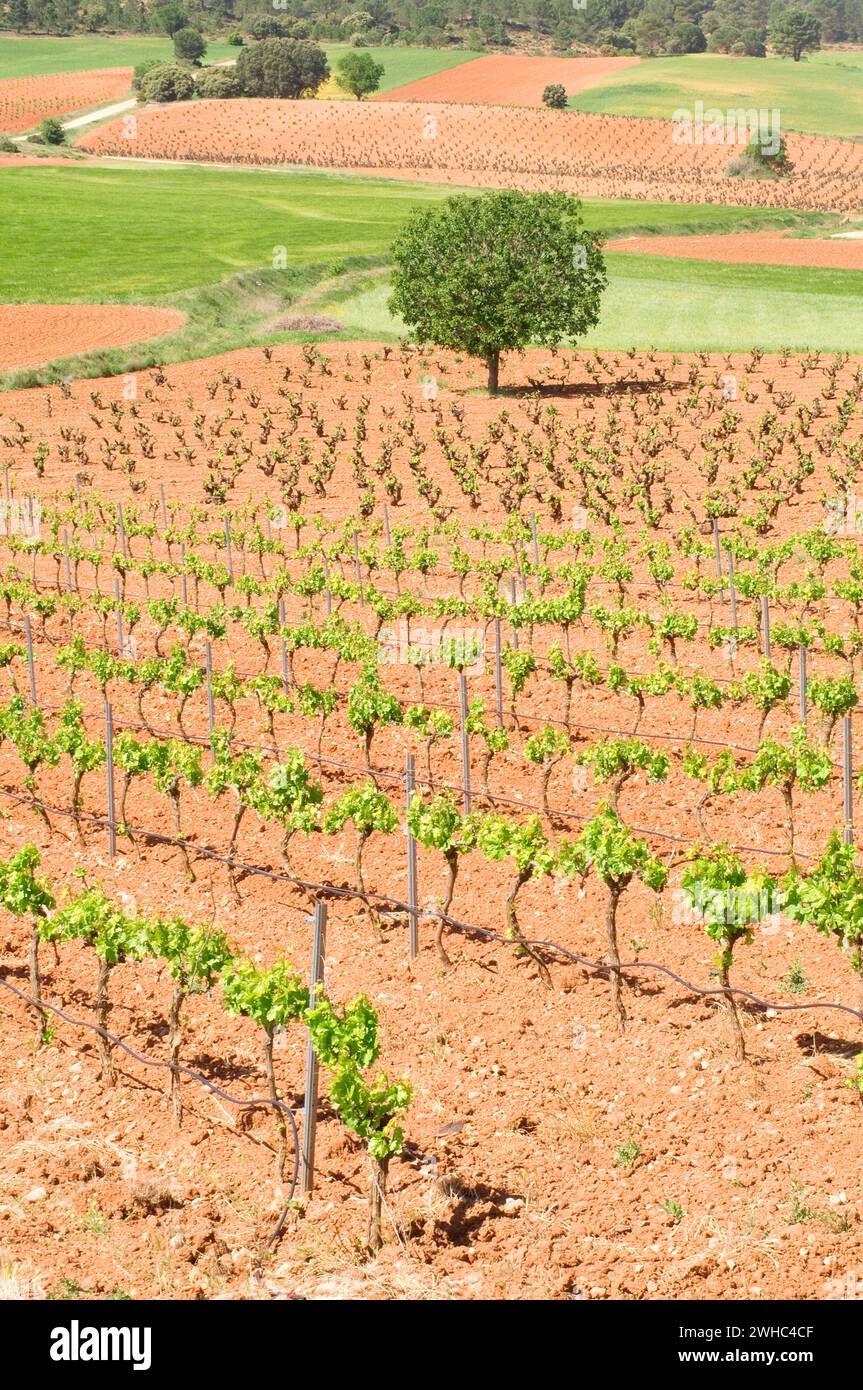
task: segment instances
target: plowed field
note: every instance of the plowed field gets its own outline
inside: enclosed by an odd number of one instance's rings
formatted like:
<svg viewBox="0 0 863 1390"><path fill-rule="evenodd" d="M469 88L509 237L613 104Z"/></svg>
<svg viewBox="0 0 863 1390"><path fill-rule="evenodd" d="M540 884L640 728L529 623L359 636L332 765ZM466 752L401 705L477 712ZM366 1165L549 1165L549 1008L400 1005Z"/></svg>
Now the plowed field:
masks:
<svg viewBox="0 0 863 1390"><path fill-rule="evenodd" d="M129 139L120 122L113 122L84 137L79 146L95 154L262 165L302 165L348 169L466 185L559 188L585 196L821 210L857 211L863 196L863 144L789 134L788 151L795 167L793 176L779 180L728 178L724 171L734 152L733 147L674 143L672 126L668 122L527 109L504 113L495 107L442 105L424 107L411 103L345 103L240 100L200 102L146 109L139 113L135 139Z"/></svg>
<svg viewBox="0 0 863 1390"><path fill-rule="evenodd" d="M109 304L27 305L0 305L0 371L41 365L58 358L95 350L116 347L165 335L183 324L183 315L173 309Z"/></svg>
<svg viewBox="0 0 863 1390"><path fill-rule="evenodd" d="M120 98L130 92L132 68L119 68L0 80L0 131L10 133L26 131L46 117L61 116Z"/></svg>
<svg viewBox="0 0 863 1390"><path fill-rule="evenodd" d="M543 89L549 84L562 84L569 95L590 87L640 61L635 57L548 58L544 57L490 55L402 86L379 96L376 100L397 101L493 103L532 106L541 106Z"/></svg>

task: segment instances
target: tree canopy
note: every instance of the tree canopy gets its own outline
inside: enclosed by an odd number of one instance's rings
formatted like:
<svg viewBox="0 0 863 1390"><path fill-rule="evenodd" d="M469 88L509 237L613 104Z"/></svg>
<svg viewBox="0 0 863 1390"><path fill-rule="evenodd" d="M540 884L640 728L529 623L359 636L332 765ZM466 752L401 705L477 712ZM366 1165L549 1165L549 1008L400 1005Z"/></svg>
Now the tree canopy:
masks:
<svg viewBox="0 0 863 1390"><path fill-rule="evenodd" d="M551 346L577 338L598 321L601 294L607 284L600 237L583 226L579 201L563 193L528 193L505 189L477 196L455 195L436 207L416 210L393 244L393 292L389 305L419 340L485 359L490 392L497 392L500 354L532 345Z"/></svg>
<svg viewBox="0 0 863 1390"><path fill-rule="evenodd" d="M316 92L329 75L329 68L324 51L316 44L306 40L268 38L247 46L240 51L234 70L243 96L253 97L298 99L305 94Z"/></svg>

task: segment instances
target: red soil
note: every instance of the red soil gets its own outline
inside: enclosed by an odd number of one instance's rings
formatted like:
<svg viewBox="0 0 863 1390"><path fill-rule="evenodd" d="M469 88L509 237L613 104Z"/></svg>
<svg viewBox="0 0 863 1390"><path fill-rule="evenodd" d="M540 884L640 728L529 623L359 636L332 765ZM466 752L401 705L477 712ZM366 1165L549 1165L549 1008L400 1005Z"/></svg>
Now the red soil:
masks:
<svg viewBox="0 0 863 1390"><path fill-rule="evenodd" d="M117 347L161 337L182 326L185 316L176 310L143 306L103 304L16 305L0 305L0 370L11 370L42 365L55 359L89 351Z"/></svg>
<svg viewBox="0 0 863 1390"><path fill-rule="evenodd" d="M563 58L514 56L487 56L429 76L377 96L379 101L396 101L492 103L531 106L542 106L542 91L549 84L562 84L570 95L600 83L603 79L639 62L637 57L605 57Z"/></svg>
<svg viewBox="0 0 863 1390"><path fill-rule="evenodd" d="M791 238L781 233L767 231L763 232L730 235L633 237L609 242L608 251L656 255L675 258L746 264L761 264L863 270L863 239L817 239Z"/></svg>
<svg viewBox="0 0 863 1390"><path fill-rule="evenodd" d="M360 1261L367 1177L363 1156L328 1109L320 1116L316 1193L292 1213L274 1257L261 1250L286 1192L272 1172L273 1118L259 1110L238 1126L234 1109L185 1083L185 1128L172 1129L164 1075L118 1055L119 1086L100 1087L92 1037L59 1023L53 1044L32 1054L33 1017L0 989L0 1265L44 1292L62 1293L64 1279L101 1297L323 1297L817 1299L858 1296L863 1253L859 1102L846 1086L861 1029L847 1014L744 1012L749 1062L734 1062L723 1012L659 976L639 975L626 990L627 1033L615 1034L606 979L555 965L550 990L503 943L451 936L452 970L441 970L423 921L420 958L408 968L403 920L380 929L348 903L330 909L326 985L339 1002L366 991L381 1014L383 1067L414 1082L406 1154L391 1167L387 1244L377 1262ZM351 420L363 396L369 453L388 443L405 494L390 516L419 525L430 516L408 465L418 446L467 547L471 522L500 526L507 514L491 482L474 512L466 506L436 436L464 424L466 441L485 440L497 480L510 468L495 425L505 411L517 436L544 446L543 427L606 430L615 405L627 452L646 455L657 429L669 440L659 459L674 507L657 535L673 536L702 508L708 484L696 465L724 410L724 375L736 376L741 449L769 410L782 416L773 440L780 464L792 462L791 426L802 407L820 412L812 475L785 502L770 539L818 524L834 461L860 442L856 415L840 443L831 435L861 362L803 358L532 353L506 358L503 380L548 394L477 395L482 369L449 353L413 353L331 343L324 370L308 366L300 347L246 350L141 374L133 416L120 378L5 394L2 427L17 493L63 493L83 468L98 493L146 504L164 481L169 503L203 504L208 461L226 447L239 462L229 502L277 494L280 476L264 477L266 420L316 457L341 424L347 432L325 497L308 497L303 510L339 525L356 506ZM56 816L52 833L30 808L1 800L0 856L35 841L49 876L65 884L76 866L140 912L173 910L200 924L215 920L262 964L284 951L304 970L309 959L308 901L296 890L258 878L242 878L235 902L223 866L195 858L197 882L188 882L177 850L124 840L113 863L97 830L78 845L70 822ZM858 1000L848 958L815 932L784 921L735 954L736 983L779 1002ZM218 997L187 1000L182 1060L240 1097L262 1095L261 1035L248 1021L225 1018ZM624 956L660 961L708 988L715 949L698 926L678 922L671 898L660 914L637 885L621 903L620 937ZM519 901L523 928L599 960L604 950L603 894L589 881L532 885ZM111 979L112 1029L151 1059L165 1060L169 978L152 963L120 965ZM712 804L710 834L776 849L783 841L781 797L776 790ZM694 836L693 789L677 772L667 784L629 783L620 806L625 820ZM472 855L460 873L452 911L460 920L500 929L510 870ZM91 1020L96 963L84 949L43 950L47 999ZM317 881L352 882L352 834L297 844L295 862ZM183 827L194 842L224 847L232 808L184 790ZM401 896L405 883L404 842L372 836L364 863L368 887ZM801 855L812 853L838 819L841 790L832 788L797 805ZM67 680L53 662L68 619L58 610L36 634L41 701L59 702ZM603 689L576 694L573 717L590 725L632 727L633 701ZM523 729L491 776L493 790L534 800L539 773L520 758ZM294 1106L302 1099L304 1036L297 1027L280 1040L275 1066L282 1096ZM0 919L0 966L12 983L26 989L27 928L4 913ZM706 712L699 736L752 745L755 711ZM278 840L247 815L238 857L279 869ZM688 720L675 695L639 731L678 730L668 748L679 770ZM551 804L591 815L603 790L577 791L561 766L550 784ZM165 800L140 785L129 798L130 821L164 831ZM360 747L341 710L329 726L324 756L356 764ZM538 719L560 716L560 693L538 674L519 703ZM407 731L390 727L374 737L376 767L403 769ZM444 873L440 855L419 851L420 901L441 895ZM40 774L39 790L51 804L69 806L68 765ZM551 528L543 463L529 457L530 505ZM144 493L129 494L132 475L106 457L103 442L129 444ZM279 744L309 745L309 722L287 714L276 723ZM322 684L328 660L314 651L297 658L296 679ZM434 776L457 780L458 739L435 749ZM104 782L99 772L83 779L84 810L104 814ZM21 770L6 741L0 749L0 787L21 788ZM259 714L252 699L240 702L238 734L260 743ZM623 643L621 665L653 664L640 631ZM453 698L453 672L429 672L429 704ZM188 732L207 731L206 697L199 690L185 712ZM146 714L161 730L175 725L173 703L153 695ZM417 697L414 673L391 667L385 679L400 696ZM110 694L118 721L132 713L132 691L114 680ZM82 676L75 690L88 710L101 707L97 682ZM644 522L633 504L619 510L625 534L637 539ZM657 596L641 562L636 599L653 611ZM422 383L430 370L439 384L440 428ZM802 958L806 995L790 994L786 974ZM794 709L772 713L768 730L785 738ZM718 672L724 656L699 644L705 675ZM494 688L489 671L470 682L489 708ZM416 436L400 429L406 398L413 403ZM710 600L689 595L684 604L706 619ZM230 648L240 670L249 670L249 647ZM343 616L369 624L369 609L351 605ZM432 573L431 593L451 591L452 581ZM33 465L36 444L48 444L41 477ZM41 577L59 572L49 553L39 559ZM154 630L145 614L139 632L148 652ZM721 451L719 487L735 465ZM337 770L326 772L328 793L342 789ZM638 1151L628 1167L620 1150L634 1140ZM130 596L143 597L140 577L130 576ZM237 446L223 427L237 421ZM758 481L744 503L759 504Z"/></svg>
<svg viewBox="0 0 863 1390"><path fill-rule="evenodd" d="M48 116L62 116L102 104L126 95L131 90L132 68L119 68L0 80L0 132L17 133L30 129Z"/></svg>
<svg viewBox="0 0 863 1390"><path fill-rule="evenodd" d="M854 211L860 206L863 183L863 144L789 134L787 148L795 166L794 176L778 181L729 178L723 173L732 152L726 147L676 144L671 122L526 108L506 112L487 106L236 100L199 102L147 108L138 113L136 139L130 142L120 122L112 122L86 135L78 146L94 154L262 165L301 165L465 185L559 188L584 196L826 210Z"/></svg>

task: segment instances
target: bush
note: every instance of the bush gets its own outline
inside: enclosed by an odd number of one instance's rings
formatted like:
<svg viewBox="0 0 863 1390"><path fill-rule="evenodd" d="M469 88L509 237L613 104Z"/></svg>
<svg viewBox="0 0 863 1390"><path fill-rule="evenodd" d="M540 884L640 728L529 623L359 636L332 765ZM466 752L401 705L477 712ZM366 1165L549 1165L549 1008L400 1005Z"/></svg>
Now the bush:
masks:
<svg viewBox="0 0 863 1390"><path fill-rule="evenodd" d="M276 38L269 38L243 48L239 55L235 71L242 96L253 97L298 99L305 93L315 93L329 75L329 67L323 50L311 41Z"/></svg>
<svg viewBox="0 0 863 1390"><path fill-rule="evenodd" d="M775 154L765 150L755 141L751 142L743 153L730 161L725 170L726 175L738 177L778 179L792 174L794 166L788 158L785 137L780 137L779 148Z"/></svg>
<svg viewBox="0 0 863 1390"><path fill-rule="evenodd" d="M232 69L212 67L204 67L195 76L195 86L198 97L209 99L228 99L240 96L240 88L239 83Z"/></svg>
<svg viewBox="0 0 863 1390"><path fill-rule="evenodd" d="M242 34L238 31L233 31L227 38L226 42L230 45L239 47L243 47L244 41Z"/></svg>
<svg viewBox="0 0 863 1390"><path fill-rule="evenodd" d="M52 117L44 119L40 124L39 132L45 144L57 146L65 143L65 134L61 123L59 119Z"/></svg>
<svg viewBox="0 0 863 1390"><path fill-rule="evenodd" d="M206 42L200 32L190 27L186 27L174 32L173 39L175 56L179 59L195 64L199 63L206 50Z"/></svg>
<svg viewBox="0 0 863 1390"><path fill-rule="evenodd" d="M138 102L166 102L188 100L194 95L195 87L194 78L188 68L172 63L163 63L157 65L148 72L141 81L138 92Z"/></svg>
<svg viewBox="0 0 863 1390"><path fill-rule="evenodd" d="M13 139L8 134L0 134L0 153L15 153L19 152L19 147Z"/></svg>
<svg viewBox="0 0 863 1390"><path fill-rule="evenodd" d="M148 72L154 68L163 65L164 60L156 59L149 59L143 61L134 67L133 72L132 86L133 90L139 90L141 82Z"/></svg>
<svg viewBox="0 0 863 1390"><path fill-rule="evenodd" d="M549 84L544 89L542 95L542 100L545 106L551 109L565 109L567 102L567 97L565 89L562 84Z"/></svg>

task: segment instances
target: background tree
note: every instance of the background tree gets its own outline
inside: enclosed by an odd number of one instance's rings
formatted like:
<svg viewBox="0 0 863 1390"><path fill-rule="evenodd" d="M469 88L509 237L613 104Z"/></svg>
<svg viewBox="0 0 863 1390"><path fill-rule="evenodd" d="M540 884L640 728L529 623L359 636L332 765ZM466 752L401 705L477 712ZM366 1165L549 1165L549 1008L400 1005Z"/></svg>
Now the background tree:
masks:
<svg viewBox="0 0 863 1390"><path fill-rule="evenodd" d="M164 63L151 68L141 79L138 89L138 101L142 103L180 101L191 99L195 92L194 79L189 69L178 64Z"/></svg>
<svg viewBox="0 0 863 1390"><path fill-rule="evenodd" d="M152 28L163 31L170 36L188 25L188 18L181 5L174 3L169 3L154 9L152 16Z"/></svg>
<svg viewBox="0 0 863 1390"><path fill-rule="evenodd" d="M233 71L229 69L216 67L204 67L195 76L195 87L199 97L207 99L227 99L236 97L240 95L240 88L236 77Z"/></svg>
<svg viewBox="0 0 863 1390"><path fill-rule="evenodd" d="M359 100L378 89L385 70L383 65L375 62L369 53L350 52L340 59L336 67L335 80L342 90L349 92Z"/></svg>
<svg viewBox="0 0 863 1390"><path fill-rule="evenodd" d="M173 34L174 53L177 58L194 64L198 64L206 51L207 45L205 39L199 31L191 27L183 27Z"/></svg>
<svg viewBox="0 0 863 1390"><path fill-rule="evenodd" d="M795 62L799 62L804 52L818 50L821 45L821 26L817 17L798 7L794 7L781 12L771 23L768 33L768 40L775 53L781 56L791 56Z"/></svg>
<svg viewBox="0 0 863 1390"><path fill-rule="evenodd" d="M607 283L599 235L585 230L578 201L562 193L528 193L503 189L478 196L456 195L438 207L416 210L393 244L393 290L389 310L400 315L418 339L485 359L490 393L497 393L501 352L523 349L532 343L548 347L577 337L598 322L600 296Z"/></svg>
<svg viewBox="0 0 863 1390"><path fill-rule="evenodd" d="M325 52L313 42L291 39L269 38L243 48L238 57L235 72L242 94L248 97L298 99L305 94L314 94L330 74Z"/></svg>

